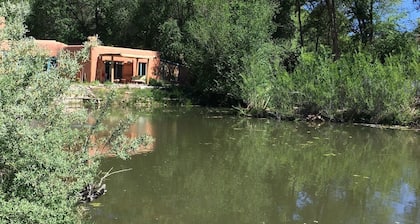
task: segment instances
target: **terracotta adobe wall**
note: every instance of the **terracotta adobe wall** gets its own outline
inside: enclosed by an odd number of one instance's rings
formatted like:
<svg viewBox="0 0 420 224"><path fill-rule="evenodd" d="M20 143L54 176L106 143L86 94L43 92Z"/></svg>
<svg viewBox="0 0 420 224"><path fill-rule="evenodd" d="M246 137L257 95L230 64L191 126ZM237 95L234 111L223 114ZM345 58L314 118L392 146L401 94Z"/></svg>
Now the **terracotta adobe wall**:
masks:
<svg viewBox="0 0 420 224"><path fill-rule="evenodd" d="M103 46L91 47L90 58L90 71L94 71L86 76L86 81L91 82L97 80L101 80L104 75L105 68L103 66L105 61L114 61L123 63L123 79L131 80L130 79L138 74L138 62L147 63L148 66L146 75L148 79L153 78L157 78L156 72L159 64L159 54L157 51L153 51L136 49L116 47Z"/></svg>

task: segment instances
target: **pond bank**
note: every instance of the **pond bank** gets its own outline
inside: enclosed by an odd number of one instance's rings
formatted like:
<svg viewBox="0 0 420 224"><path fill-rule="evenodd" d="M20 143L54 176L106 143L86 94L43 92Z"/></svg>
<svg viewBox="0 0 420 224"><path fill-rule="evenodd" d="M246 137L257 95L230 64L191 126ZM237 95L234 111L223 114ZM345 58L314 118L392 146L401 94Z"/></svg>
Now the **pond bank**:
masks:
<svg viewBox="0 0 420 224"><path fill-rule="evenodd" d="M191 103L176 86L149 86L141 84L95 84L91 85L87 84L73 83L68 92L64 98L64 102L68 104L75 104L93 106L100 106L109 96L112 91L115 95L115 101L111 104L117 104L120 106L126 106L148 108L157 106L176 105L189 105Z"/></svg>
<svg viewBox="0 0 420 224"><path fill-rule="evenodd" d="M185 106L192 105L192 101L186 95L178 86L149 86L141 84L84 84L76 83L71 86L65 102L74 105L76 100L76 105L92 106L99 107L107 98L113 90L116 95L112 104L124 107L131 107L143 109L148 109L156 107L175 106ZM260 118L265 118L279 120L305 121L311 123L321 123L325 122L342 123L352 123L356 125L384 129L412 130L416 131L420 131L420 124L417 118L409 124L388 124L384 122L372 123L355 120L344 119L338 120L332 120L321 114L314 114L307 111L296 109L293 113L286 116L272 112L266 112L254 114L252 113L247 113L246 109L242 109L237 107L233 107L238 111L239 116L246 116Z"/></svg>

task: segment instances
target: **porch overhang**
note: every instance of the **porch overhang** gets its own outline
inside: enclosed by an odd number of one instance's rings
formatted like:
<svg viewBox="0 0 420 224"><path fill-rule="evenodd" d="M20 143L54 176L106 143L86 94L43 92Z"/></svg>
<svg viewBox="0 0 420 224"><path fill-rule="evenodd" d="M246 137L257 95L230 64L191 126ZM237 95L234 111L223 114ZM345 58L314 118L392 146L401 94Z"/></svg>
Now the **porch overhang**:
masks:
<svg viewBox="0 0 420 224"><path fill-rule="evenodd" d="M140 55L134 54L118 53L103 53L105 54L100 54L100 56L108 56L115 57L113 56L122 57L128 58L143 59L153 59L157 57L155 56Z"/></svg>
<svg viewBox="0 0 420 224"><path fill-rule="evenodd" d="M138 63L139 59L147 59L147 64L149 64L149 61L153 59L157 58L157 56L144 55L138 54L116 53L101 53L103 54L99 54L99 56L101 59L101 61L103 57L107 57L108 59L110 56L111 63L115 63L114 59L115 57L120 58L128 58L132 59L136 61L136 63L135 64L133 60L133 77L137 75L134 74L138 74ZM111 82L115 82L114 81L115 72L113 66L111 66ZM149 78L150 80L149 74L150 73L146 72L146 84L149 84Z"/></svg>

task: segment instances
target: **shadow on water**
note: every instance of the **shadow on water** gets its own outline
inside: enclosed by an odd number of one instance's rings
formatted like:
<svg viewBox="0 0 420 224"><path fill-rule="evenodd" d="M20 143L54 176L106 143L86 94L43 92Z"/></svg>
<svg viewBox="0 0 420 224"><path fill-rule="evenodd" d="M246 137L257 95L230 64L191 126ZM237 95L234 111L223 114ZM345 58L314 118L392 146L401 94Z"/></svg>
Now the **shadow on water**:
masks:
<svg viewBox="0 0 420 224"><path fill-rule="evenodd" d="M103 164L103 170L130 168L134 170L113 176L106 182L109 193L98 200L100 207L91 207L92 218L97 223L280 223L416 223L420 223L420 201L417 195L420 191L420 169L419 133L407 131L385 130L350 125L328 124L312 127L304 123L280 122L262 119L246 119L230 116L228 112L198 108L173 108L142 114L132 129L139 133L149 132L155 139L152 153L136 155L130 160L124 161L113 158L106 159Z"/></svg>

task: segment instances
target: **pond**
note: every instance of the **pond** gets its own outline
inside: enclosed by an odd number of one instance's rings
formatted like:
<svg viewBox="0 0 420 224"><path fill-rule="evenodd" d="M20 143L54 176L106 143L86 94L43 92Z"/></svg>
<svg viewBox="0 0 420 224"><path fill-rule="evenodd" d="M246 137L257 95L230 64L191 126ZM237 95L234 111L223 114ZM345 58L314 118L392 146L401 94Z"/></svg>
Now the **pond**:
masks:
<svg viewBox="0 0 420 224"><path fill-rule="evenodd" d="M346 124L311 124L295 122L282 122L264 119L249 119L229 115L229 110L194 108L168 108L147 112L139 112L140 117L131 129L137 134L147 133L155 138L151 152L134 156L129 160L124 161L114 158L104 160L102 170L132 168L131 171L113 175L106 181L108 193L95 202L95 206L90 206L90 213L95 223L182 223L186 224L207 223L269 224L274 223L320 223L324 224L349 223L402 223L420 223L420 186L420 133L412 131L385 130Z"/></svg>

